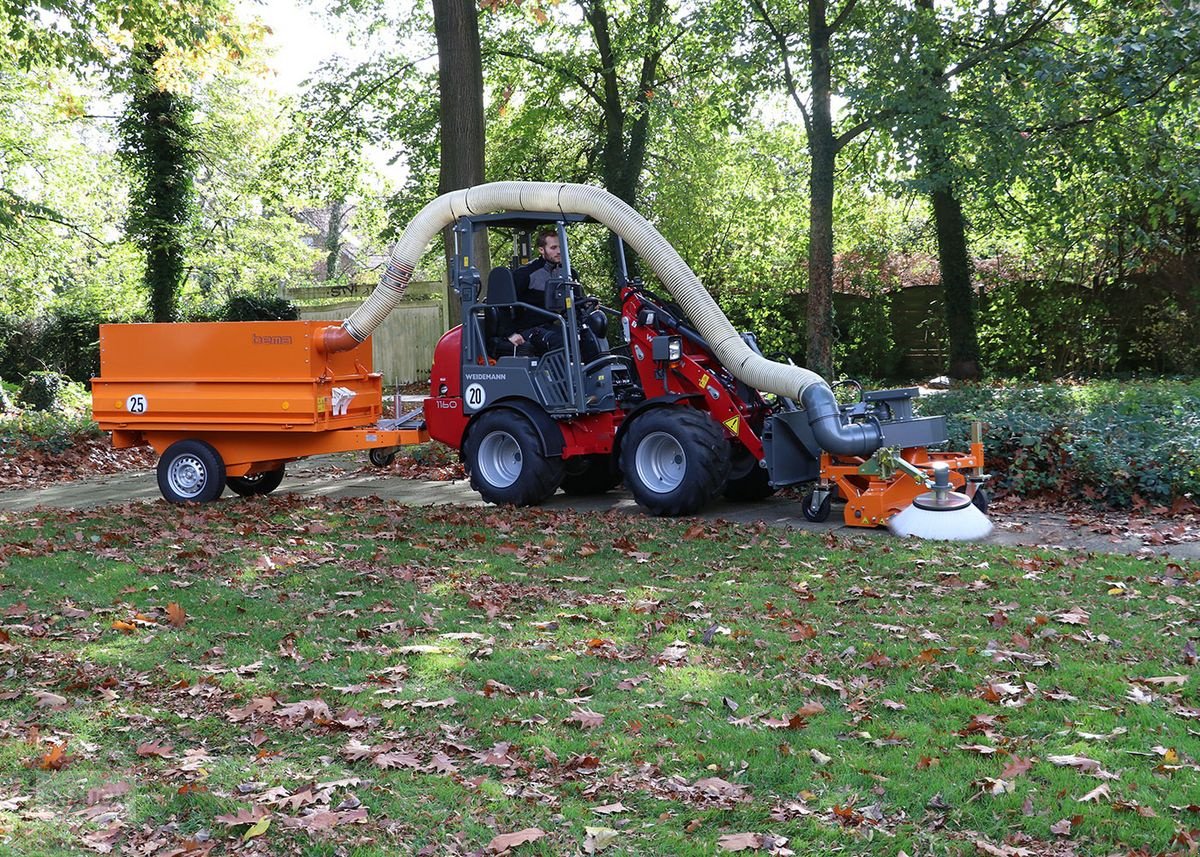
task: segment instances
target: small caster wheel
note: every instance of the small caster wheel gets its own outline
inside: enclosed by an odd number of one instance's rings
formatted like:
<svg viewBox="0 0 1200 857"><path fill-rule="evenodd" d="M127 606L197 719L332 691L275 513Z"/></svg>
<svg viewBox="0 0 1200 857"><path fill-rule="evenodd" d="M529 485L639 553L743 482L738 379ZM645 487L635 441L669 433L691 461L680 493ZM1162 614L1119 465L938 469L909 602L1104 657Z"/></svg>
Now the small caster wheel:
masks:
<svg viewBox="0 0 1200 857"><path fill-rule="evenodd" d="M814 503L817 491L807 493L802 502L802 512L805 519L811 522L821 523L826 521L830 516L833 496L832 492L826 492L824 498L820 501L819 505Z"/></svg>
<svg viewBox="0 0 1200 857"><path fill-rule="evenodd" d="M370 450L368 456L371 464L377 467L384 468L388 467L394 462L396 455L396 450L393 448L375 448Z"/></svg>

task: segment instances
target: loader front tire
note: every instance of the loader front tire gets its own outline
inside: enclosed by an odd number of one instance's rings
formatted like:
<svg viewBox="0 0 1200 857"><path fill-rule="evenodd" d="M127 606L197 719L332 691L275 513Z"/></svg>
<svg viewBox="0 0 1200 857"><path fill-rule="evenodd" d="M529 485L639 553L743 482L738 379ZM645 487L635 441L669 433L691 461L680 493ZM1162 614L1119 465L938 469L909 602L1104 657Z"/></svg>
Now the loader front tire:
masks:
<svg viewBox="0 0 1200 857"><path fill-rule="evenodd" d="M221 495L226 483L225 465L215 448L202 440L186 439L171 444L160 457L157 467L157 479L162 496L171 503L195 502L209 502L215 500Z"/></svg>
<svg viewBox="0 0 1200 857"><path fill-rule="evenodd" d="M703 412L686 407L663 407L650 410L636 417L622 443L621 463L626 485L638 503L651 514L659 516L678 516L695 514L709 504L724 488L730 467L729 446L720 427Z"/></svg>
<svg viewBox="0 0 1200 857"><path fill-rule="evenodd" d="M464 447L464 456L472 487L486 501L502 505L527 506L540 504L555 493L564 478L564 464L561 457L549 457L543 453L538 433L527 418L514 410L500 409L483 413L470 428Z"/></svg>

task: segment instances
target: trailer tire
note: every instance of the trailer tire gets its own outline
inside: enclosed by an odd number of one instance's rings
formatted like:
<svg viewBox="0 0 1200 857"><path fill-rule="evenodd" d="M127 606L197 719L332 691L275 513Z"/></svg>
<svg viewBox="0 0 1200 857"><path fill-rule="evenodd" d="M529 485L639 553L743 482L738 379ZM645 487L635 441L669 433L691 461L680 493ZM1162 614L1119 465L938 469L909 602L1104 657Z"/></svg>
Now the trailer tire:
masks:
<svg viewBox="0 0 1200 857"><path fill-rule="evenodd" d="M228 477L226 481L227 486L235 493L242 497L263 496L269 494L279 487L285 475L285 467L281 465L276 469L257 473L249 476L233 477Z"/></svg>
<svg viewBox="0 0 1200 857"><path fill-rule="evenodd" d="M655 516L678 516L695 514L709 504L724 489L730 466L729 447L720 427L705 413L688 407L663 407L650 410L636 417L623 439L621 461L625 482L638 504Z"/></svg>
<svg viewBox="0 0 1200 857"><path fill-rule="evenodd" d="M972 498L972 502L980 512L986 515L988 511L990 503L990 497L988 491L982 487L978 487Z"/></svg>
<svg viewBox="0 0 1200 857"><path fill-rule="evenodd" d="M605 454L596 454L566 461L566 471L561 486L565 493L572 496L585 496L603 494L617 486L621 481L621 474L615 463L613 456ZM572 473L572 463L581 468Z"/></svg>
<svg viewBox="0 0 1200 857"><path fill-rule="evenodd" d="M226 483L225 465L217 451L209 444L201 440L185 439L171 444L160 458L157 467L157 479L161 494L168 501L173 503L196 502L209 502L215 500L221 495Z"/></svg>
<svg viewBox="0 0 1200 857"><path fill-rule="evenodd" d="M526 416L509 409L498 409L481 414L471 426L464 447L464 459L472 487L486 501L503 505L528 506L540 504L554 494L563 480L565 470L562 458L545 456L538 433Z"/></svg>

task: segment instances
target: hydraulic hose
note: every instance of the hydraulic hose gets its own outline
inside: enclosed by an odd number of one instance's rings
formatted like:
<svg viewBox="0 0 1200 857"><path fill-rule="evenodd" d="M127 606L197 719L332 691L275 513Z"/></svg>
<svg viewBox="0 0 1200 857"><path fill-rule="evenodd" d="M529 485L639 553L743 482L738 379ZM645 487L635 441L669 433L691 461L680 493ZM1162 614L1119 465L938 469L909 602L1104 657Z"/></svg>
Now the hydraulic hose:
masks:
<svg viewBox="0 0 1200 857"><path fill-rule="evenodd" d="M774 362L751 350L682 258L648 221L621 200L601 188L576 184L536 182L494 182L444 194L425 205L405 230L392 251L387 268L373 294L337 329L333 329L325 336L324 347L327 351L343 351L366 339L401 300L416 265L429 243L446 227L462 216L505 210L521 210L587 214L619 235L651 268L706 341L716 357L734 376L753 388L800 401L810 411L813 428L823 449L837 454L868 455L883 443L878 427L871 424L842 424L830 386L818 374L797 366Z"/></svg>

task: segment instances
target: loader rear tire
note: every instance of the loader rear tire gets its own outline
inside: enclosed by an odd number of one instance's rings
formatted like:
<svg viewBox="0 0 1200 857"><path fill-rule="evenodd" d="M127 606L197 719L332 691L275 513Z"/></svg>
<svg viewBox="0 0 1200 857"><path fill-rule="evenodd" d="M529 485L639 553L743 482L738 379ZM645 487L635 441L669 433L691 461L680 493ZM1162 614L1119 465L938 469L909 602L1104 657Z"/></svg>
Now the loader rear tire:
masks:
<svg viewBox="0 0 1200 857"><path fill-rule="evenodd" d="M724 489L730 466L729 446L720 427L703 412L686 407L663 407L650 410L635 418L622 443L621 464L626 484L639 505L655 516L690 516L706 506Z"/></svg>
<svg viewBox="0 0 1200 857"><path fill-rule="evenodd" d="M472 487L486 501L502 505L525 506L538 505L553 495L563 480L565 469L562 457L548 457L543 453L538 433L528 419L515 411L504 408L483 413L471 426L464 447L464 456Z"/></svg>
<svg viewBox="0 0 1200 857"><path fill-rule="evenodd" d="M279 487L285 475L285 469L282 465L276 469L268 471L263 471L252 475L237 477L228 477L226 481L227 486L235 493L242 497L261 496L269 494Z"/></svg>
<svg viewBox="0 0 1200 857"><path fill-rule="evenodd" d="M225 465L216 449L204 441L193 439L184 439L171 444L160 457L157 467L157 479L161 494L168 501L173 503L196 502L209 502L217 499L223 491L226 481Z"/></svg>

